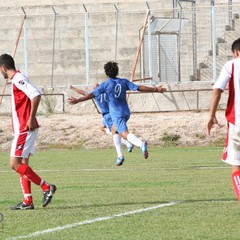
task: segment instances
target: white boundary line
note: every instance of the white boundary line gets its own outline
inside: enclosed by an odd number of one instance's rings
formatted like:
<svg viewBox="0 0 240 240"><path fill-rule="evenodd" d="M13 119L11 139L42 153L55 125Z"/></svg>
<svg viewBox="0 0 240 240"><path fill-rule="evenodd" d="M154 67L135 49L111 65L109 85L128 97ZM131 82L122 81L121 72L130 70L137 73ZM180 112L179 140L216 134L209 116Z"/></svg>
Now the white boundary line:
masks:
<svg viewBox="0 0 240 240"><path fill-rule="evenodd" d="M38 173L39 172L85 172L110 171L125 171L125 170L129 171L129 169L120 167L122 168L110 169L106 168L106 169L87 169L65 170L59 170L55 169L49 170L41 169L43 170L34 170ZM229 166L198 166L194 168L196 169L197 170L214 169L227 169L231 167ZM178 167L174 168L174 167L172 168L161 168L161 170L177 170L188 169L186 168L180 168L182 167L176 168ZM10 170L2 170L0 173L15 173L14 171ZM157 170L155 169L147 168L149 169L147 170ZM134 170L136 169L130 169L130 171ZM195 167L191 167L193 168Z"/></svg>
<svg viewBox="0 0 240 240"><path fill-rule="evenodd" d="M172 202L166 203L158 205L152 207L144 208L128 212L123 213L115 214L111 216L101 217L84 221L71 224L68 224L63 226L52 228L34 232L27 235L12 237L5 239L8 240L27 239L27 238L40 236L46 234L52 233L60 231L67 229L73 228L79 226L90 224L94 223L99 222L110 220L115 218L120 217L126 216L149 211L161 208L170 206L181 203L183 201L174 201Z"/></svg>

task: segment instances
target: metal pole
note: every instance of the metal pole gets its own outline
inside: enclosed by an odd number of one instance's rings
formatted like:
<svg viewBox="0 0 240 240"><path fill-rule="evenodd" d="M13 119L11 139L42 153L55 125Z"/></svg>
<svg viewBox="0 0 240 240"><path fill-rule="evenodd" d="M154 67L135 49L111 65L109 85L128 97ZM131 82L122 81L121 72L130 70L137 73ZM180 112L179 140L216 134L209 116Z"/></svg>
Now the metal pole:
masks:
<svg viewBox="0 0 240 240"><path fill-rule="evenodd" d="M228 21L229 23L228 24L232 29L232 17L233 19L232 14L232 10L233 12L232 7L232 0L228 0L228 19L229 17Z"/></svg>
<svg viewBox="0 0 240 240"><path fill-rule="evenodd" d="M119 16L119 11L116 5L114 3L114 7L116 11L115 15L116 17L116 24L115 39L115 63L117 60L117 55L118 45L117 47L118 41L118 30Z"/></svg>
<svg viewBox="0 0 240 240"><path fill-rule="evenodd" d="M215 12L215 5L214 0L211 0L211 27L212 43L212 60L213 58L212 62L213 66L212 72L213 70L213 77L212 81L215 82L217 77L215 76L217 76L216 69L217 64L216 63L216 32L215 28L216 29Z"/></svg>
<svg viewBox="0 0 240 240"><path fill-rule="evenodd" d="M89 53L89 44L88 27L88 20L89 14L85 5L83 3L83 5L85 12L85 43L86 59L86 85L89 86L90 78L89 73L90 75L90 62L89 58L90 60Z"/></svg>
<svg viewBox="0 0 240 240"><path fill-rule="evenodd" d="M193 53L193 74L195 81L197 78L197 38L196 34L197 36L196 23L196 16L195 1L193 1L192 4L192 31L193 29L192 35L193 33L192 37Z"/></svg>
<svg viewBox="0 0 240 240"><path fill-rule="evenodd" d="M57 14L55 10L54 6L52 6L52 9L54 13L54 19L53 34L53 46L52 61L52 65L51 80L51 87L53 91L54 89L54 81L53 83L54 77L54 70L55 54L55 46L56 30L56 14Z"/></svg>
<svg viewBox="0 0 240 240"><path fill-rule="evenodd" d="M173 6L173 18L176 18L176 14L177 10L176 7L177 9L177 0L173 0L173 4L172 2Z"/></svg>
<svg viewBox="0 0 240 240"><path fill-rule="evenodd" d="M150 7L147 1L146 2L148 9L149 12L148 17L148 52L149 68L149 77L152 77L152 42L151 27L151 14Z"/></svg>
<svg viewBox="0 0 240 240"><path fill-rule="evenodd" d="M161 36L159 32L158 37L158 51L159 57L158 55L159 60L158 65L159 63L159 68L158 66L159 71L158 74L159 82L161 82Z"/></svg>
<svg viewBox="0 0 240 240"><path fill-rule="evenodd" d="M23 35L24 41L24 60L25 72L25 76L28 77L28 48L27 33L27 21L28 21L26 13L24 8L22 6L22 10L25 16L24 27L24 31Z"/></svg>
<svg viewBox="0 0 240 240"><path fill-rule="evenodd" d="M180 46L181 36L181 32L182 16L182 7L179 3L180 7L179 23L179 27L177 35L177 50L178 58L177 56L178 62L178 81L176 82L180 83L181 81L181 64L180 66L181 58Z"/></svg>

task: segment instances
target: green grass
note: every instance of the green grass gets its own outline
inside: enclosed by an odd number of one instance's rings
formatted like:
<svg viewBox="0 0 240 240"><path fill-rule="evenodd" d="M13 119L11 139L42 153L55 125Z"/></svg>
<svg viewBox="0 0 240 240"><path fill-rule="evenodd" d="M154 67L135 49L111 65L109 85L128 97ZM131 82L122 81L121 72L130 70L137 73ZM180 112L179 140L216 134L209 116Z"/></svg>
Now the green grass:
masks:
<svg viewBox="0 0 240 240"><path fill-rule="evenodd" d="M166 148L150 148L150 155L148 160L144 160L139 150L134 148L132 153L125 152L125 161L122 167L115 167L115 153L113 149L89 150L58 150L38 151L31 161L31 166L43 178L57 185L58 190L51 204L45 209L41 208L42 195L40 187L33 185L33 191L35 210L31 211L11 211L7 209L22 200L21 192L18 175L8 168L8 153L1 153L0 172L1 191L0 200L0 212L5 217L0 224L0 239L6 239L10 237L27 235L39 231L84 221L137 210L175 201L182 201L177 204L126 216L119 217L50 233L27 239L49 239L53 240L66 239L97 240L162 240L185 240L189 239L230 240L239 239L240 231L238 226L240 205L235 199L230 179L231 168L220 161L222 148L214 147L189 148L171 147Z"/></svg>

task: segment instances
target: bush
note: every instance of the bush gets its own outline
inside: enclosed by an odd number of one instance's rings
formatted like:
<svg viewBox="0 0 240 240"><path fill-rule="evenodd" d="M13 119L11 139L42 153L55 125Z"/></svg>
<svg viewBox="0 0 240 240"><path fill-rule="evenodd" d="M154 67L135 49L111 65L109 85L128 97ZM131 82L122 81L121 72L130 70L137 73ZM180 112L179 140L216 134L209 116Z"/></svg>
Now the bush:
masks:
<svg viewBox="0 0 240 240"><path fill-rule="evenodd" d="M164 136L160 139L164 142L164 146L176 146L178 145L177 141L181 138L181 136L177 134L169 134L165 132L163 135Z"/></svg>

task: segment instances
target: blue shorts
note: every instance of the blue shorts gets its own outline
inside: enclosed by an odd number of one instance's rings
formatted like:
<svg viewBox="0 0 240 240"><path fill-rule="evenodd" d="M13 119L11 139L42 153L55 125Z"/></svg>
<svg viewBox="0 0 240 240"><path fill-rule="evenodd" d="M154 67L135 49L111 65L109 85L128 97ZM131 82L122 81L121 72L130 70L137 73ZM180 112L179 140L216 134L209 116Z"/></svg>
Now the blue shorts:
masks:
<svg viewBox="0 0 240 240"><path fill-rule="evenodd" d="M102 124L108 128L110 132L113 124L113 123L112 119L109 113L107 115L106 113L103 117Z"/></svg>
<svg viewBox="0 0 240 240"><path fill-rule="evenodd" d="M121 133L126 131L128 130L127 123L128 119L129 121L130 115L128 115L124 117L117 117L112 119L113 123L113 124L115 127L118 133L121 134Z"/></svg>

